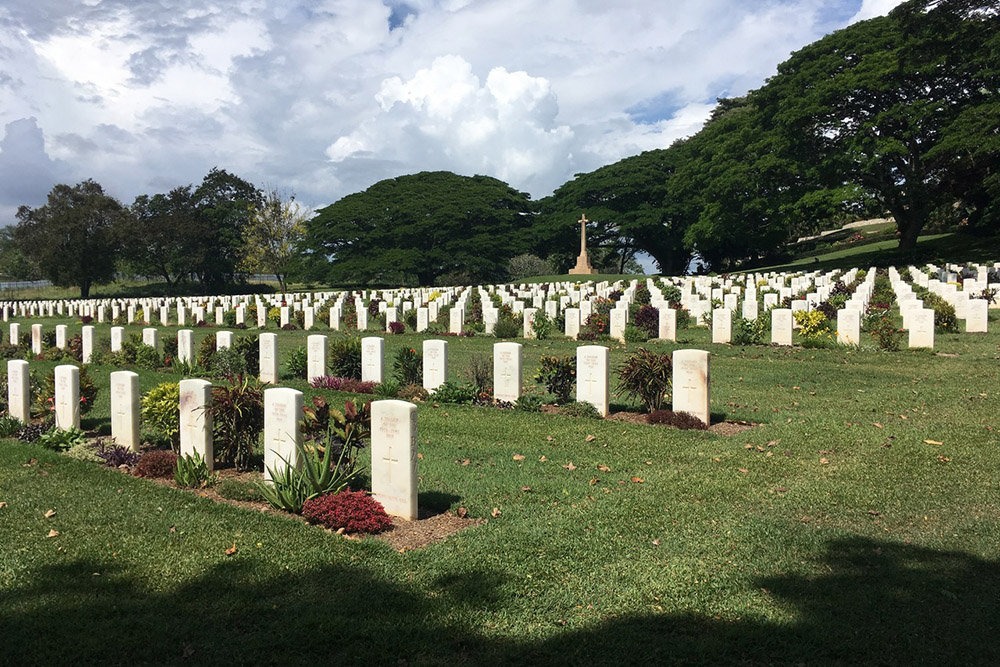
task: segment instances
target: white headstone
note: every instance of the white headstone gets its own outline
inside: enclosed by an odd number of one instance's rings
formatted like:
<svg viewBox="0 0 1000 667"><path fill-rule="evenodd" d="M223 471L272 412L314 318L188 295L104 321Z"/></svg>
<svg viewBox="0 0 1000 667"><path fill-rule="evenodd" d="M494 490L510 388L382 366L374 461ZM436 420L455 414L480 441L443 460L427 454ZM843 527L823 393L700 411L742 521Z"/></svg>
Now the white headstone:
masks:
<svg viewBox="0 0 1000 667"><path fill-rule="evenodd" d="M609 322L609 331L611 338L622 341L624 341L624 331L627 320L627 313L626 309L614 308L610 311Z"/></svg>
<svg viewBox="0 0 1000 667"><path fill-rule="evenodd" d="M262 333L258 336L260 376L260 381L265 384L278 384L278 351L277 334L271 333Z"/></svg>
<svg viewBox="0 0 1000 667"><path fill-rule="evenodd" d="M130 371L115 371L110 374L111 386L111 430L112 438L121 446L126 447L134 451L138 451L140 444L140 408L139 375Z"/></svg>
<svg viewBox="0 0 1000 667"><path fill-rule="evenodd" d="M658 338L672 341L676 341L676 323L677 311L667 305L661 305L659 309L658 334Z"/></svg>
<svg viewBox="0 0 1000 667"><path fill-rule="evenodd" d="M934 319L935 311L931 309L920 309L912 313L910 317L910 328L908 334L908 347L913 348L928 348L933 349L935 332Z"/></svg>
<svg viewBox="0 0 1000 667"><path fill-rule="evenodd" d="M9 326L9 340L10 344L14 345L18 345L20 342L20 324L15 322L11 322Z"/></svg>
<svg viewBox="0 0 1000 667"><path fill-rule="evenodd" d="M425 340L422 345L423 373L423 388L430 392L434 391L447 380L448 348L447 342L443 340Z"/></svg>
<svg viewBox="0 0 1000 667"><path fill-rule="evenodd" d="M81 337L82 359L82 364L89 364L93 355L94 339L94 334L95 328L91 325L84 325L82 328Z"/></svg>
<svg viewBox="0 0 1000 667"><path fill-rule="evenodd" d="M191 364L195 361L193 346L193 331L188 329L178 331L177 337L178 347L177 358L182 363Z"/></svg>
<svg viewBox="0 0 1000 667"><path fill-rule="evenodd" d="M272 388L264 391L264 478L268 481L272 480L271 471L278 475L289 465L297 468L299 464L299 447L301 439L298 423L303 407L303 392L289 388Z"/></svg>
<svg viewBox="0 0 1000 667"><path fill-rule="evenodd" d="M411 403L397 400L382 400L371 403L371 474L373 498L380 502L388 514L410 520L417 519L417 407Z"/></svg>
<svg viewBox="0 0 1000 667"><path fill-rule="evenodd" d="M117 352L121 351L122 343L123 342L124 328L120 326L113 326L110 330L110 342L111 352Z"/></svg>
<svg viewBox="0 0 1000 667"><path fill-rule="evenodd" d="M575 340L578 336L580 329L581 320L580 319L580 310L577 308L566 308L564 311L564 332L567 337Z"/></svg>
<svg viewBox="0 0 1000 667"><path fill-rule="evenodd" d="M42 352L42 324L31 324L31 339L32 353L39 356Z"/></svg>
<svg viewBox="0 0 1000 667"><path fill-rule="evenodd" d="M154 328L144 328L142 331L142 340L144 344L155 349L158 349L158 331Z"/></svg>
<svg viewBox="0 0 1000 667"><path fill-rule="evenodd" d="M988 311L989 303L984 299L970 299L967 304L965 315L967 333L988 333Z"/></svg>
<svg viewBox="0 0 1000 667"><path fill-rule="evenodd" d="M369 381L379 383L384 382L384 339L377 337L366 337L361 340L362 346L362 381Z"/></svg>
<svg viewBox="0 0 1000 667"><path fill-rule="evenodd" d="M180 454L185 457L197 453L204 461L210 471L214 468L213 426L211 416L206 408L211 402L212 383L208 381L199 379L184 379L179 382L180 444Z"/></svg>
<svg viewBox="0 0 1000 667"><path fill-rule="evenodd" d="M539 309L533 308L525 308L523 312L523 317L522 336L525 338L535 338L534 323L534 319Z"/></svg>
<svg viewBox="0 0 1000 667"><path fill-rule="evenodd" d="M80 369L74 365L60 365L55 367L55 427L64 430L80 427Z"/></svg>
<svg viewBox="0 0 1000 667"><path fill-rule="evenodd" d="M706 425L710 424L710 375L709 370L710 354L706 351L690 349L675 350L673 354L672 401L673 412L686 412L703 421Z"/></svg>
<svg viewBox="0 0 1000 667"><path fill-rule="evenodd" d="M233 346L234 334L230 331L218 331L216 334L216 350L228 349Z"/></svg>
<svg viewBox="0 0 1000 667"><path fill-rule="evenodd" d="M23 360L9 360L7 364L8 400L8 412L10 416L24 423L30 422L30 401L31 397L30 388L29 363Z"/></svg>
<svg viewBox="0 0 1000 667"><path fill-rule="evenodd" d="M845 345L858 345L860 341L860 311L852 308L845 308L837 311L837 335L838 343Z"/></svg>
<svg viewBox="0 0 1000 667"><path fill-rule="evenodd" d="M417 321L416 332L422 332L426 330L428 326L429 316L428 308L425 307L421 307L416 310Z"/></svg>
<svg viewBox="0 0 1000 667"><path fill-rule="evenodd" d="M494 398L503 401L516 402L522 394L522 344L509 342L495 343L493 347L494 369Z"/></svg>
<svg viewBox="0 0 1000 667"><path fill-rule="evenodd" d="M456 305L449 312L449 332L455 334L461 334L464 324L464 310Z"/></svg>
<svg viewBox="0 0 1000 667"><path fill-rule="evenodd" d="M55 329L56 335L55 342L55 346L60 349L66 349L67 345L67 335L68 329L67 325L56 325Z"/></svg>
<svg viewBox="0 0 1000 667"><path fill-rule="evenodd" d="M592 345L577 346L576 355L576 401L589 403L595 407L602 417L608 415L609 411L610 351L608 347Z"/></svg>
<svg viewBox="0 0 1000 667"><path fill-rule="evenodd" d="M732 310L725 308L722 308L713 310L712 317L712 343L730 344L732 336Z"/></svg>
<svg viewBox="0 0 1000 667"><path fill-rule="evenodd" d="M327 358L327 336L318 334L308 335L307 342L307 375L306 379L310 381L316 378L327 376L328 359Z"/></svg>
<svg viewBox="0 0 1000 667"><path fill-rule="evenodd" d="M783 346L792 346L792 335L793 319L791 309L776 308L771 310L771 322L772 326L771 339L772 344Z"/></svg>

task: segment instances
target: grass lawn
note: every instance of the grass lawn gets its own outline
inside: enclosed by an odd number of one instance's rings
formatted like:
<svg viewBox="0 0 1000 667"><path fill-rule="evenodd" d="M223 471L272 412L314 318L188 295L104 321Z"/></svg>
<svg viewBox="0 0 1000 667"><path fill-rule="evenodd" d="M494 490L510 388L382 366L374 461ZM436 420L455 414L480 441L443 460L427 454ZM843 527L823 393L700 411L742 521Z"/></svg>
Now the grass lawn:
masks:
<svg viewBox="0 0 1000 667"><path fill-rule="evenodd" d="M0 631L5 664L338 664L388 665L613 664L1000 665L1000 473L1000 334L941 334L935 352L714 346L704 328L681 331L679 344L647 343L660 351L692 346L712 351L712 409L716 419L748 420L761 425L732 437L644 425L429 403L419 405L420 497L422 505L450 511L462 506L488 521L421 550L400 553L375 540L348 540L299 521L224 505L14 441L0 441ZM473 354L490 354L493 338L449 338L450 377L459 381ZM526 389L540 354L572 354L574 341L524 342ZM93 367L102 391L84 426L108 431L108 367ZM397 348L419 346L422 335L387 336L387 369ZM280 354L305 343L306 331L278 333ZM176 376L140 371L142 390ZM315 391L296 379L284 384L342 400L349 395ZM613 367L634 346L612 345ZM195 345L214 329L195 329ZM991 331L1000 331L996 310L991 312ZM177 327L160 327L161 341Z"/></svg>

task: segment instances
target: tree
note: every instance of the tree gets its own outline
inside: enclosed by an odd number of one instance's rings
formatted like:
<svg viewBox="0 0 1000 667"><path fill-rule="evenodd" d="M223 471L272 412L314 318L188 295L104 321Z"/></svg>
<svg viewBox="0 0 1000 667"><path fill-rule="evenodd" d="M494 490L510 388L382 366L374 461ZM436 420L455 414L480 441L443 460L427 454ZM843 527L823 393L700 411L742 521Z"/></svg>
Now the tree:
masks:
<svg viewBox="0 0 1000 667"><path fill-rule="evenodd" d="M15 233L16 227L10 226L0 229L0 274L10 279L31 281L41 278L41 273L36 265L25 255L16 239Z"/></svg>
<svg viewBox="0 0 1000 667"><path fill-rule="evenodd" d="M168 286L173 286L193 270L191 258L199 254L195 245L197 221L192 186L177 187L166 194L142 195L136 198L131 208L132 221L128 242L123 243L124 258L135 272L162 277Z"/></svg>
<svg viewBox="0 0 1000 667"><path fill-rule="evenodd" d="M17 212L18 223L13 234L24 256L37 265L42 275L58 286L79 286L82 298L88 298L92 284L106 283L113 279L117 247L117 230L127 217L127 212L116 199L105 194L101 186L92 180L87 180L73 187L64 184L56 185L48 196L47 205L34 209L22 205Z"/></svg>
<svg viewBox="0 0 1000 667"><path fill-rule="evenodd" d="M538 250L547 254L559 251L574 259L578 251L578 220L584 212L590 222L588 229L588 247L609 249L619 259L622 267L640 250L646 252L655 259L662 273L682 272L690 259L690 252L683 244L685 225L680 216L682 206L668 196L670 181L677 166L677 153L672 149L648 151L585 174L578 174L541 203Z"/></svg>
<svg viewBox="0 0 1000 667"><path fill-rule="evenodd" d="M301 247L300 276L333 283L374 284L404 283L430 285L445 274L471 281L502 280L508 259L527 250L527 232L533 220L532 206L527 195L494 178L483 176L464 177L448 172L423 172L379 182L362 192L349 195L319 211L306 225L306 235Z"/></svg>
<svg viewBox="0 0 1000 667"><path fill-rule="evenodd" d="M286 291L286 280L296 245L301 242L305 232L305 221L310 217L305 209L297 204L292 197L285 200L278 191L272 188L263 197L262 203L252 209L243 240L243 256L239 265L241 269L250 272L271 272L277 277L282 292Z"/></svg>
<svg viewBox="0 0 1000 667"><path fill-rule="evenodd" d="M205 288L211 291L217 290L226 283L236 280L238 276L238 264L243 254L244 235L250 221L251 211L263 204L262 192L251 183L222 169L213 167L194 191L193 195L195 225L189 238L191 257L191 269Z"/></svg>
<svg viewBox="0 0 1000 667"><path fill-rule="evenodd" d="M790 144L790 154L800 161L812 160L820 166L818 187L836 188L853 182L872 194L891 212L899 229L901 250L912 248L933 211L952 205L957 194L975 200L976 188L964 188L955 180L955 165L965 164L981 182L990 168L995 175L996 155L973 157L964 149L995 140L999 118L996 104L1000 83L998 38L1000 16L994 0L910 0L883 17L864 21L834 33L800 50L778 68L778 73L760 92L761 107ZM990 121L974 123L973 115L985 113ZM981 200L971 205L982 212L985 203Z"/></svg>

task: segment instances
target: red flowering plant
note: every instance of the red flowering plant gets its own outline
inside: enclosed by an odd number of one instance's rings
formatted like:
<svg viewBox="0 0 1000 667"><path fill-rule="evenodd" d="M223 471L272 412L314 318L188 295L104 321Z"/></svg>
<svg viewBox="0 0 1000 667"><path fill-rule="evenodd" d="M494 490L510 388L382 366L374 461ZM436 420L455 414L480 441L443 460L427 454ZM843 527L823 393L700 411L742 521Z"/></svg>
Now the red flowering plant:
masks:
<svg viewBox="0 0 1000 667"><path fill-rule="evenodd" d="M355 491L348 489L336 494L326 494L306 500L303 505L302 514L310 522L320 524L332 530L343 530L350 533L378 533L390 527L393 523L382 505L363 490Z"/></svg>

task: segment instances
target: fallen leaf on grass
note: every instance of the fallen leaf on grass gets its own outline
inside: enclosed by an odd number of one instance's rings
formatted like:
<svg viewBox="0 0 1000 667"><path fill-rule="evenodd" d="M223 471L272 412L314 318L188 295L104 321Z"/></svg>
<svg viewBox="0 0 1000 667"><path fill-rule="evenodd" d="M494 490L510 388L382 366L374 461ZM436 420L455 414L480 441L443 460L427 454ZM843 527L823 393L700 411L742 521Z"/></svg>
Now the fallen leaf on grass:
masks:
<svg viewBox="0 0 1000 667"><path fill-rule="evenodd" d="M571 461L569 463L562 466L568 470L573 471L577 469L577 465L576 467Z"/></svg>
<svg viewBox="0 0 1000 667"><path fill-rule="evenodd" d="M526 457L520 454L514 454L512 458L515 461L524 461Z"/></svg>
<svg viewBox="0 0 1000 667"><path fill-rule="evenodd" d="M495 507L492 511L491 514L493 518L495 518L499 517L502 513L500 509Z"/></svg>
<svg viewBox="0 0 1000 667"><path fill-rule="evenodd" d="M460 506L456 511L456 515L460 518L466 518L468 514L468 511L466 507L462 506Z"/></svg>
<svg viewBox="0 0 1000 667"><path fill-rule="evenodd" d="M236 546L235 541L232 546L232 547L226 549L225 551L225 555L227 556L231 556L237 553L238 550Z"/></svg>
<svg viewBox="0 0 1000 667"><path fill-rule="evenodd" d="M654 539L652 542L653 546L659 546L660 544L661 543L659 539Z"/></svg>
<svg viewBox="0 0 1000 667"><path fill-rule="evenodd" d="M5 501L0 501L0 509L6 508L8 505L9 504Z"/></svg>
<svg viewBox="0 0 1000 667"><path fill-rule="evenodd" d="M591 442L595 440L596 440L596 436L592 435L587 435L585 439L586 442Z"/></svg>
<svg viewBox="0 0 1000 667"><path fill-rule="evenodd" d="M545 437L548 442L553 442L554 440L554 438L550 435Z"/></svg>
<svg viewBox="0 0 1000 667"><path fill-rule="evenodd" d="M522 486L521 489L522 492L528 492L532 491L532 487L528 486Z"/></svg>
<svg viewBox="0 0 1000 667"><path fill-rule="evenodd" d="M420 460L423 460L424 457L423 454L418 452L417 454L417 458Z"/></svg>
<svg viewBox="0 0 1000 667"><path fill-rule="evenodd" d="M929 439L925 439L923 442L927 444L934 445L941 445L944 443L939 441Z"/></svg>
<svg viewBox="0 0 1000 667"><path fill-rule="evenodd" d="M641 477L635 476L634 476L630 478L633 483L637 483L640 484L644 483L644 481Z"/></svg>
<svg viewBox="0 0 1000 667"><path fill-rule="evenodd" d="M37 463L37 458L31 457L24 465L23 463L23 467L29 467Z"/></svg>
<svg viewBox="0 0 1000 667"><path fill-rule="evenodd" d="M59 531L53 529L52 530L51 529L46 537L51 538L59 536Z"/></svg>
<svg viewBox="0 0 1000 667"><path fill-rule="evenodd" d="M53 509L48 509L44 514L44 518L49 518L53 517L56 513L57 512Z"/></svg>
<svg viewBox="0 0 1000 667"><path fill-rule="evenodd" d="M596 476L589 481L589 485L594 486L599 482L599 480Z"/></svg>
<svg viewBox="0 0 1000 667"><path fill-rule="evenodd" d="M470 459L464 459L460 461L460 462L462 466L467 466L471 463Z"/></svg>
<svg viewBox="0 0 1000 667"><path fill-rule="evenodd" d="M739 472L743 474L748 474L748 469L744 468L739 468Z"/></svg>
<svg viewBox="0 0 1000 667"><path fill-rule="evenodd" d="M950 458L942 455L938 455L938 457L937 457L940 462L945 463L950 462Z"/></svg>
<svg viewBox="0 0 1000 667"><path fill-rule="evenodd" d="M789 490L788 489L784 487L780 487L775 490L779 493L785 493Z"/></svg>
<svg viewBox="0 0 1000 667"><path fill-rule="evenodd" d="M823 465L828 465L829 463L828 459L824 458L820 458L820 464Z"/></svg>
<svg viewBox="0 0 1000 667"><path fill-rule="evenodd" d="M542 455L539 460L541 462L545 462L547 461L547 457L543 455Z"/></svg>
<svg viewBox="0 0 1000 667"><path fill-rule="evenodd" d="M597 466L597 469L602 472L610 472L611 470L612 469L608 466L602 464Z"/></svg>
<svg viewBox="0 0 1000 667"><path fill-rule="evenodd" d="M877 422L873 423L873 426L880 429L884 428L884 427L881 423Z"/></svg>
<svg viewBox="0 0 1000 667"><path fill-rule="evenodd" d="M176 527L175 525L171 525L169 529L169 533L175 533L176 531Z"/></svg>

